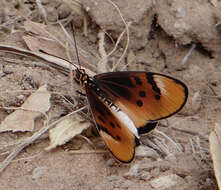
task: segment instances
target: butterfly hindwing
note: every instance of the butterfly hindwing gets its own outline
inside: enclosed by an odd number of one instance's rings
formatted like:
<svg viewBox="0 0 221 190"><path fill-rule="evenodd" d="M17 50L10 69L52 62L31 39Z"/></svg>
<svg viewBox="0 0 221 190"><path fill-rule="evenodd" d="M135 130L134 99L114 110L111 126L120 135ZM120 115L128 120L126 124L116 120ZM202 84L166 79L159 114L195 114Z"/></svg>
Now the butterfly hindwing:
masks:
<svg viewBox="0 0 221 190"><path fill-rule="evenodd" d="M100 87L105 93L108 98L129 116L134 123L137 128L144 128L148 126L150 121L154 122L161 119L166 118L176 113L183 107L186 102L188 94L188 90L185 84L178 80L168 76L156 73L146 72L126 71L128 72L118 72L106 73L100 74L95 76L95 80Z"/></svg>
<svg viewBox="0 0 221 190"><path fill-rule="evenodd" d="M108 148L115 157L122 162L127 162L125 163L131 162L133 158L135 153L135 138L136 138L132 132L128 129L128 127L123 124L121 120L117 118L112 109L102 102L102 101L98 96L92 87L88 86L86 88L86 92L87 96L93 116L96 123L97 128L101 137L102 137L106 144Z"/></svg>

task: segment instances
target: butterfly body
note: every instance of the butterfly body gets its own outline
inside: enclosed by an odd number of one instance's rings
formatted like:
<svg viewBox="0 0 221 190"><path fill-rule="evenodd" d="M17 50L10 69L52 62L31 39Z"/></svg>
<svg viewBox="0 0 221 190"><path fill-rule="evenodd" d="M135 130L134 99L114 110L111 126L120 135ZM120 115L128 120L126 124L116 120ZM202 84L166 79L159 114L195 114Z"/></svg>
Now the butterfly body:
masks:
<svg viewBox="0 0 221 190"><path fill-rule="evenodd" d="M93 116L99 133L105 142L108 148L115 157L119 160L127 163L133 160L136 145L139 140L139 134L149 132L156 127L158 120L166 118L180 111L187 101L188 94L188 90L185 84L178 80L168 76L157 73L132 71L124 72L112 72L95 75L93 78L88 76L83 69L77 70L74 73L75 80L82 85L85 89L91 110Z"/></svg>

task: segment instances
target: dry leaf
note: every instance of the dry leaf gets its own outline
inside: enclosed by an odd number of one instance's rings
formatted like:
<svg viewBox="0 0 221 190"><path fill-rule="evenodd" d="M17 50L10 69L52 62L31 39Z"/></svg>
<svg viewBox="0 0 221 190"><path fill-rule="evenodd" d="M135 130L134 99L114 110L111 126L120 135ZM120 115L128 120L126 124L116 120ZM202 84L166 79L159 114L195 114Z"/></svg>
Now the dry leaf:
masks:
<svg viewBox="0 0 221 190"><path fill-rule="evenodd" d="M217 123L216 122L214 131L211 132L209 138L210 148L210 152L212 157L214 168L216 178L219 189L221 189L221 126Z"/></svg>
<svg viewBox="0 0 221 190"><path fill-rule="evenodd" d="M67 59L65 52L65 48L63 47L58 43L54 41L47 40L34 37L30 36L23 36L23 38L25 42L29 49L35 52L40 52L40 50L45 52L51 55L57 55L55 56L63 58Z"/></svg>
<svg viewBox="0 0 221 190"><path fill-rule="evenodd" d="M67 142L75 136L79 134L90 126L90 122L82 122L79 118L79 116L71 116L57 124L57 126L49 131L50 144L46 149L46 150L50 150L56 147L56 146L65 144Z"/></svg>
<svg viewBox="0 0 221 190"><path fill-rule="evenodd" d="M46 25L39 23L33 22L29 20L28 20L24 22L24 27L26 31L40 36L49 37L49 35L47 31L46 30Z"/></svg>
<svg viewBox="0 0 221 190"><path fill-rule="evenodd" d="M29 49L36 52L39 52L39 50L43 51L51 55L55 55L59 57L67 59L67 57L65 53L64 52L66 51L64 45L66 40L64 35L61 29L56 28L53 26L48 26L38 23L33 22L28 20L24 24L25 30L30 33L34 34L34 36L23 36L23 38Z"/></svg>
<svg viewBox="0 0 221 190"><path fill-rule="evenodd" d="M21 109L15 111L5 118L3 122L0 125L0 132L10 131L15 132L20 131L24 132L25 131L33 131L34 127L34 120L42 114L46 113L49 109L51 105L50 104L50 99L51 95L47 90L47 85L42 85L36 92L29 96L25 102L21 107Z"/></svg>

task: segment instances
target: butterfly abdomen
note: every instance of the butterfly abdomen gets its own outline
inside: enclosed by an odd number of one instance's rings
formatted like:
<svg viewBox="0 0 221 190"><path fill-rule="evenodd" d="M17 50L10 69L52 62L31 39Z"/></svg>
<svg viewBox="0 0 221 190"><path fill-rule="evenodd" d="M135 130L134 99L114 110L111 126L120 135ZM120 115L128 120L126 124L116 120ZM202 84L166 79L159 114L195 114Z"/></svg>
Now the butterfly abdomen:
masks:
<svg viewBox="0 0 221 190"><path fill-rule="evenodd" d="M115 109L113 110L118 111L120 110L112 101L107 98L107 96L104 91L102 91L98 85L95 80L88 78L87 83L87 85L91 87L94 91L99 99L105 104L109 107Z"/></svg>

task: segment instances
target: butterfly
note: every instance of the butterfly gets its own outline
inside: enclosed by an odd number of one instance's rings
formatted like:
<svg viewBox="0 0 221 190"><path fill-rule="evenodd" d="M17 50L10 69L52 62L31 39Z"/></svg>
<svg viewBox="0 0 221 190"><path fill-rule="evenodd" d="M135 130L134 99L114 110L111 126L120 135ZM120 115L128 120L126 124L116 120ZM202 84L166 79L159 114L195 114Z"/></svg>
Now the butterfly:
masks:
<svg viewBox="0 0 221 190"><path fill-rule="evenodd" d="M93 77L89 77L83 69L76 69L74 72L74 77L77 82L84 87L86 94L95 123L100 135L103 139L108 148L115 158L122 162L127 163L131 162L134 158L136 145L139 144L140 134L147 133L156 127L158 120L170 117L182 109L187 100L188 94L188 88L183 82L169 76L157 73L136 71L109 72L96 75Z"/></svg>
<svg viewBox="0 0 221 190"><path fill-rule="evenodd" d="M139 144L140 134L147 133L155 128L159 120L167 118L180 111L186 103L188 96L188 87L182 82L174 78L163 74L143 71L132 71L110 72L95 75L94 77L91 77L82 69L75 67L74 74L74 79L84 88L96 126L100 135L103 139L107 147L116 159L127 164L133 160L135 153L135 147ZM0 44L0 50L18 54L34 56L47 62L53 65L62 62L66 62L69 66L70 62L58 57L47 54L38 53L22 49Z"/></svg>

